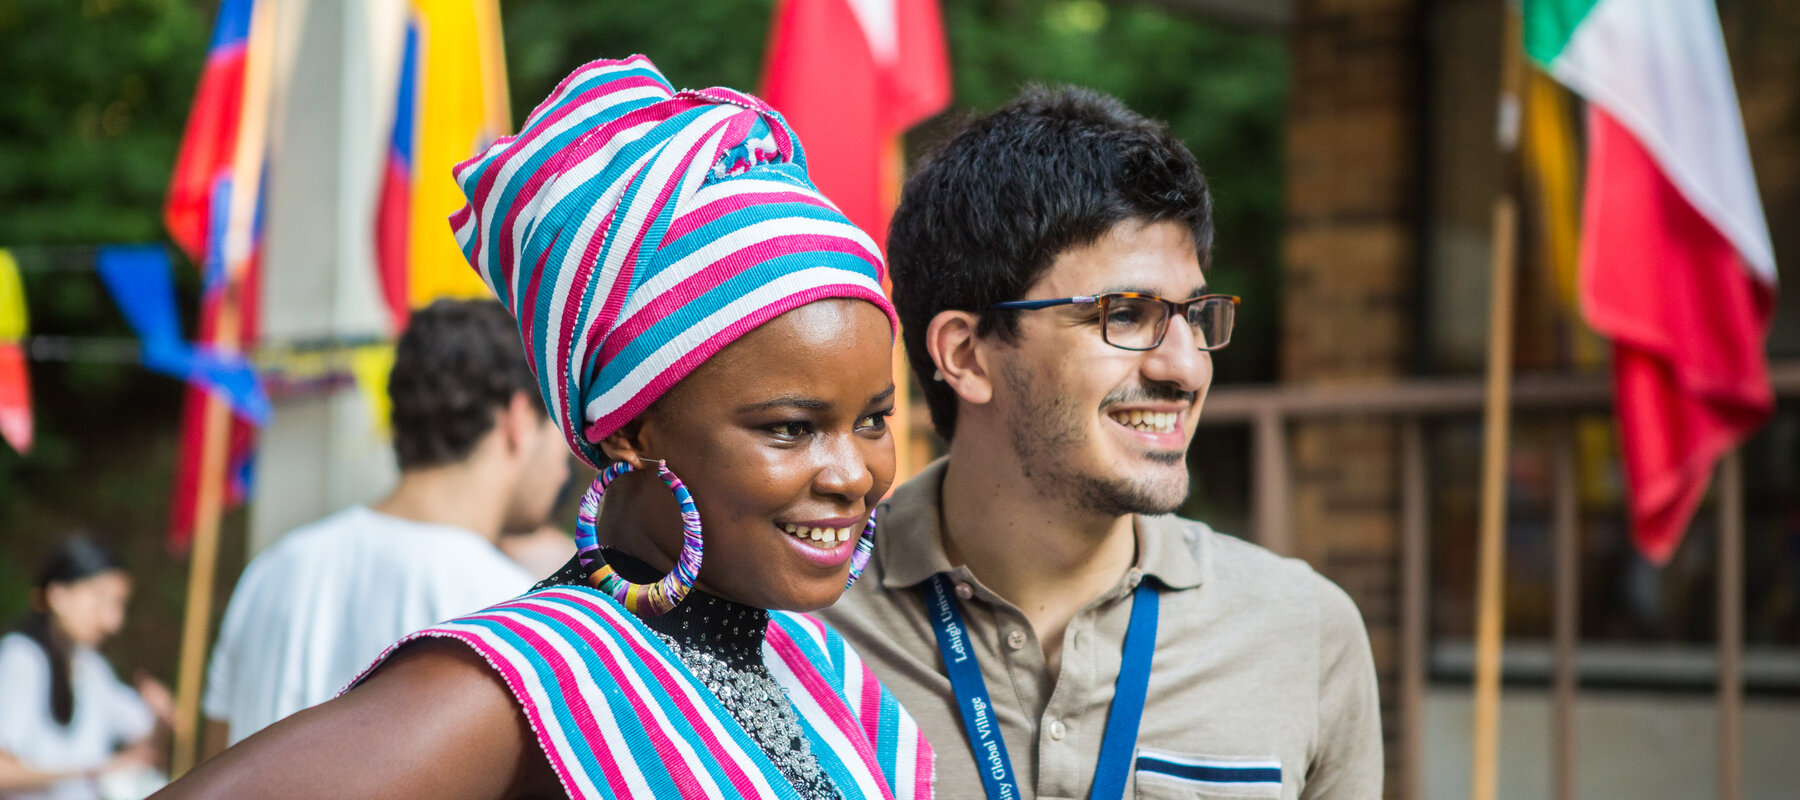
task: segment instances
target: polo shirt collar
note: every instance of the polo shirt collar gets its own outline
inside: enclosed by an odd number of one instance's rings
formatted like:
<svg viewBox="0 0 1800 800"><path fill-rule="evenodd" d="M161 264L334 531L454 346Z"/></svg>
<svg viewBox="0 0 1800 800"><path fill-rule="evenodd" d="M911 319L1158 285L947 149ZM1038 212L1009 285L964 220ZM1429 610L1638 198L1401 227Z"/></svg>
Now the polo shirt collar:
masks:
<svg viewBox="0 0 1800 800"><path fill-rule="evenodd" d="M875 545L881 569L881 583L885 589L911 588L937 574L955 569L944 550L940 508L941 490L949 459L941 457L895 490L890 498L882 504ZM1145 516L1134 515L1134 528L1138 542L1138 571L1175 590L1194 588L1203 582L1207 543L1203 538L1196 541L1198 526L1186 526L1174 515Z"/></svg>

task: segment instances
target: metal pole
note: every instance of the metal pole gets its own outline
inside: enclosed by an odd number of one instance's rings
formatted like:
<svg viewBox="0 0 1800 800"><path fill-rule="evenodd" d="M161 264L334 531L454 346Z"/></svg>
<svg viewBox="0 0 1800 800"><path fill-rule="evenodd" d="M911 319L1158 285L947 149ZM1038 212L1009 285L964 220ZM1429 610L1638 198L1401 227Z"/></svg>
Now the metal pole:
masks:
<svg viewBox="0 0 1800 800"><path fill-rule="evenodd" d="M1424 800L1424 730L1423 696L1426 688L1428 576L1428 481L1423 424L1419 416L1405 418L1401 426L1402 484L1402 568L1400 693L1402 752L1401 797L1411 800Z"/></svg>
<svg viewBox="0 0 1800 800"><path fill-rule="evenodd" d="M1741 657L1743 637L1743 582L1744 486L1740 451L1733 450L1721 459L1718 478L1717 508L1718 516L1718 656L1717 697L1719 728L1718 753L1718 797L1722 800L1738 800L1742 795L1742 722L1743 688Z"/></svg>
<svg viewBox="0 0 1800 800"><path fill-rule="evenodd" d="M1290 499L1285 420L1279 410L1269 409L1256 414L1254 428L1254 468L1256 477L1253 512L1257 543L1269 550L1280 555L1293 555L1290 529L1287 513Z"/></svg>
<svg viewBox="0 0 1800 800"><path fill-rule="evenodd" d="M1575 430L1573 418L1564 416L1555 433L1554 468L1554 562L1555 590L1553 632L1554 639L1553 713L1552 730L1553 799L1574 800L1576 793L1576 762L1575 709L1577 697L1578 677L1576 652L1579 640L1579 592L1580 560L1576 457L1574 442Z"/></svg>

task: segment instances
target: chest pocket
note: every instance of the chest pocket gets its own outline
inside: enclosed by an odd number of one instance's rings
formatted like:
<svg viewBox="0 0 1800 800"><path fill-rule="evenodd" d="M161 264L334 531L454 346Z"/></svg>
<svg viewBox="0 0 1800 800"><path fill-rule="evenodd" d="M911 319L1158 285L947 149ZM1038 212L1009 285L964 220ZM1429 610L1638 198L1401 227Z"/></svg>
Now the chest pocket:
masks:
<svg viewBox="0 0 1800 800"><path fill-rule="evenodd" d="M1214 798L1281 798L1282 772L1280 761L1273 757L1227 757L1170 753L1140 748L1134 766L1135 796L1141 800L1210 800Z"/></svg>

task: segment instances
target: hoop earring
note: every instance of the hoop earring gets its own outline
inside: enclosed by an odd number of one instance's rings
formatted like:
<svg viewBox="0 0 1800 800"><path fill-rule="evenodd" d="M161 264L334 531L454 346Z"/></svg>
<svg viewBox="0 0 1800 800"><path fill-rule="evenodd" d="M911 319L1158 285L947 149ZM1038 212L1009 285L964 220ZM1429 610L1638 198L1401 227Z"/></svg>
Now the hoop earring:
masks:
<svg viewBox="0 0 1800 800"><path fill-rule="evenodd" d="M632 464L619 462L602 470L582 498L578 513L576 544L581 565L593 569L588 578L589 584L608 593L634 614L644 618L657 616L672 610L692 589L702 562L702 534L700 517L690 492L664 462L658 461L658 476L674 495L680 507L684 533L683 547L674 569L657 582L649 584L632 583L616 573L601 555L595 527L600 500L609 484L620 475L633 470Z"/></svg>
<svg viewBox="0 0 1800 800"><path fill-rule="evenodd" d="M846 591L857 581L865 569L871 557L877 522L878 508L870 512L867 522L860 537L850 561L850 569L845 585Z"/></svg>

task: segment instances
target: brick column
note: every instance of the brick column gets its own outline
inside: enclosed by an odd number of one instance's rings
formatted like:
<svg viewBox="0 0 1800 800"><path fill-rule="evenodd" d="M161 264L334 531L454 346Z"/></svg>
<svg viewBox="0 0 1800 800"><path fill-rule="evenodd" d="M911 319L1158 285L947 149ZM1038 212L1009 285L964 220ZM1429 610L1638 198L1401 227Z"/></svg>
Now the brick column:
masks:
<svg viewBox="0 0 1800 800"><path fill-rule="evenodd" d="M1418 0L1298 0L1290 40L1292 86L1288 126L1281 373L1284 382L1324 385L1353 381L1390 380L1406 373L1413 357L1415 288L1418 257L1419 128L1421 51ZM1293 499L1290 515L1295 552L1349 592L1365 616L1380 677L1390 780L1386 795L1397 798L1399 759L1397 677L1399 630L1400 498L1397 425L1381 421L1299 423L1290 429Z"/></svg>

